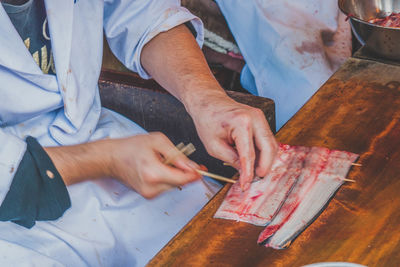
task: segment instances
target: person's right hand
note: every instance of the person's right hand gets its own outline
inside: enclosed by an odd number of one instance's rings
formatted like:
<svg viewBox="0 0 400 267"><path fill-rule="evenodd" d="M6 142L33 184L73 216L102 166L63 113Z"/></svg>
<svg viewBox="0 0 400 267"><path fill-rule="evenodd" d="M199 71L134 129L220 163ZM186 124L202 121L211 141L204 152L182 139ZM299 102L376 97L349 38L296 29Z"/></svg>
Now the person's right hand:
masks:
<svg viewBox="0 0 400 267"><path fill-rule="evenodd" d="M199 169L199 166L177 150L171 141L163 133L151 133L144 135L139 135L121 139L111 139L107 140L111 157L109 168L111 176L117 179L136 190L139 193L146 198L152 198L167 190L181 186L199 179L202 177L193 169ZM169 165L164 164L165 160L173 158Z"/></svg>

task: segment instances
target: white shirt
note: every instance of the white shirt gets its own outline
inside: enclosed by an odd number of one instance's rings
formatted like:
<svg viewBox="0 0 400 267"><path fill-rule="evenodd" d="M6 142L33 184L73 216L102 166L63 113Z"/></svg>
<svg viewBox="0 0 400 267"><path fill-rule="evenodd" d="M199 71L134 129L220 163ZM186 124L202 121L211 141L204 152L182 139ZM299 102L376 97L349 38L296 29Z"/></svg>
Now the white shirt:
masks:
<svg viewBox="0 0 400 267"><path fill-rule="evenodd" d="M35 62L0 4L0 199L2 203L26 147L24 136L33 135L44 146L72 145L109 137L114 138L146 133L139 126L120 115L101 107L97 83L102 63L103 29L114 54L130 69L138 73L144 78L150 78L140 63L141 51L145 44L159 33L190 20L197 31L197 41L201 46L203 38L202 22L180 6L180 1L170 0L77 0L45 0L57 76L44 74ZM0 250L4 257L0 257L0 266L60 265L75 266L143 266L207 202L210 191L202 182L192 184L179 191L170 191L151 201L145 199L132 190L111 179L105 179L68 186L73 206L58 220L51 222L38 222L30 231L10 222L0 223Z"/></svg>

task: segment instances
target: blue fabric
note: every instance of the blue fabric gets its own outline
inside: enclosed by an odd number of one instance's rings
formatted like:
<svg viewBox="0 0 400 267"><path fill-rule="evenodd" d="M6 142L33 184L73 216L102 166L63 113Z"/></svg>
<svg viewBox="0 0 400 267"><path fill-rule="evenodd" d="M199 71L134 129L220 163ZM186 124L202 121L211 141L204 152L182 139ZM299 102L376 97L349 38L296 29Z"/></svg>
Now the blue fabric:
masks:
<svg viewBox="0 0 400 267"><path fill-rule="evenodd" d="M21 5L10 4L14 1L7 3L1 2L12 23L32 55L36 53L35 59L44 73L53 74L55 73L55 69L51 51L51 45L46 17L47 17L43 0L30 0Z"/></svg>
<svg viewBox="0 0 400 267"><path fill-rule="evenodd" d="M300 72L284 62L277 55L275 51L279 47L281 39L280 33L275 30L270 24L263 13L261 8L257 6L257 1L246 1L216 0L227 21L230 28L247 63L241 75L242 86L251 93L257 95L270 98L275 101L277 130L283 126L302 106L316 90L304 76Z"/></svg>
<svg viewBox="0 0 400 267"><path fill-rule="evenodd" d="M257 86L256 85L254 77L250 70L248 65L246 63L241 72L240 81L242 85L242 87L249 91L252 94L258 96Z"/></svg>

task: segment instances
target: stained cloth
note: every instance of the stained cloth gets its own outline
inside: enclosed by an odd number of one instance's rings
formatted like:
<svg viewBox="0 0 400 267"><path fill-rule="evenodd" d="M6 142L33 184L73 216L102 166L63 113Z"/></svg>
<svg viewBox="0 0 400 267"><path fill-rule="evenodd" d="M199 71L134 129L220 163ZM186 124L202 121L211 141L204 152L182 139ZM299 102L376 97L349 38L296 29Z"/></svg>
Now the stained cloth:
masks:
<svg viewBox="0 0 400 267"><path fill-rule="evenodd" d="M197 33L197 42L202 45L203 34L201 21L179 5L179 1L132 0L88 0L82 1L44 0L57 76L45 74L33 59L4 9L0 5L0 80L5 82L0 83L0 157L0 203L4 200L20 162L26 151L25 136L34 136L42 146L72 145L107 138L116 138L146 133L142 128L120 115L101 107L97 83L101 67L103 31L105 33L112 51L126 66L145 78L150 78L139 62L143 46L156 35L190 20ZM30 230L10 222L1 223L0 234L1 266L51 265L56 266L142 266L178 232L203 206L214 192L200 181L184 187L182 191L175 190L168 192L153 200L146 200L137 193L114 180L104 179L77 184L68 187L72 207L59 219L51 222L39 222Z"/></svg>
<svg viewBox="0 0 400 267"><path fill-rule="evenodd" d="M15 174L9 190L3 202L0 206L0 221L11 221L25 227L30 228L34 226L36 220L55 220L62 216L66 209L71 206L70 199L65 185L61 177L50 158L35 138L29 136L26 140L28 146ZM47 16L43 0L28 0L26 1L8 1L7 3L1 2L11 21L38 65L44 73L55 74L53 56L51 52L51 44L49 36L47 32ZM190 21L184 23L196 39L197 33ZM35 49L42 50L41 63L39 61L38 51ZM50 51L50 63L47 62L47 51Z"/></svg>
<svg viewBox="0 0 400 267"><path fill-rule="evenodd" d="M302 106L338 68L351 54L351 34L349 24L345 20L345 16L339 11L336 0L250 0L246 1L224 0L216 0L225 17L246 62L241 74L241 82L244 88L256 95L270 98L275 100L277 129L281 128Z"/></svg>

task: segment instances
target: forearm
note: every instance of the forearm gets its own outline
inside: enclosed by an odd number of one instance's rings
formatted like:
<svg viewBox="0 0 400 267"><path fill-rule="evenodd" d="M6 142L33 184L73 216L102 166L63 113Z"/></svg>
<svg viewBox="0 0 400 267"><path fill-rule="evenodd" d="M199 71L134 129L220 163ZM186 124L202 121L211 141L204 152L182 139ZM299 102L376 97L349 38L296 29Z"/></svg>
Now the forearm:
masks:
<svg viewBox="0 0 400 267"><path fill-rule="evenodd" d="M51 159L63 179L65 184L69 185L88 180L102 177L110 175L109 169L110 162L109 153L106 152L108 147L107 140L103 140L89 143L71 146L53 147L46 147L44 149Z"/></svg>
<svg viewBox="0 0 400 267"><path fill-rule="evenodd" d="M249 187L250 182L254 175L254 166L258 176L262 177L266 175L271 165L277 149L277 144L270 130L264 115L261 110L238 103L229 98L213 76L202 53L188 29L181 25L158 35L147 44L142 51L141 60L142 65L155 80L180 100L185 105L186 109L192 117L199 135L209 154L234 166L241 171L240 181L243 189Z"/></svg>
<svg viewBox="0 0 400 267"><path fill-rule="evenodd" d="M184 25L180 25L166 32L161 33L151 40L143 49L141 59L142 64L148 73L159 83L172 94L180 100L185 106L188 109L204 104L202 100L210 99L210 96L215 97L225 97L227 96L214 77L209 68L203 54L190 31Z"/></svg>

